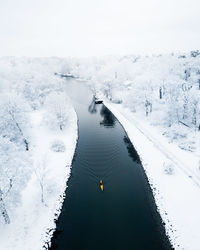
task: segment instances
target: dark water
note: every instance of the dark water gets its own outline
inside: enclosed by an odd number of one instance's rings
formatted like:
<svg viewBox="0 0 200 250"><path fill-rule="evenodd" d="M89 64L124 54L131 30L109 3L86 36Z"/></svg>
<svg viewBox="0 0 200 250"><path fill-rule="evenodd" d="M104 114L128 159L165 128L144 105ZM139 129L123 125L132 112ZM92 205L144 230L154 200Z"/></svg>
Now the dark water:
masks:
<svg viewBox="0 0 200 250"><path fill-rule="evenodd" d="M71 95L78 115L79 123L79 139L72 167L72 173L68 183L68 187L66 191L66 197L61 214L57 223L57 229L52 240L52 245L51 249L69 250L154 250L171 249L154 202L150 188L139 158L128 137L120 124L108 109L102 104L95 105L92 98L92 93L79 82L78 88L76 83L69 84L66 88ZM100 192L99 183L102 178L104 185L104 191Z"/></svg>

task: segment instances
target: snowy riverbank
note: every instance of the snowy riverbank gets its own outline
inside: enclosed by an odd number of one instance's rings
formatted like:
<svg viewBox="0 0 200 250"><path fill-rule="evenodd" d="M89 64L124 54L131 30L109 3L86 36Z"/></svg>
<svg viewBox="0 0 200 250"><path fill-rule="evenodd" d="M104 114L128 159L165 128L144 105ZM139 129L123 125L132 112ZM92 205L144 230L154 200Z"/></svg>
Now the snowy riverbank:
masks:
<svg viewBox="0 0 200 250"><path fill-rule="evenodd" d="M34 170L26 188L22 191L21 204L15 208L15 213L11 215L11 223L7 225L1 225L0 229L1 237L1 244L0 249L12 250L15 249L38 250L42 249L45 243L49 241L52 235L55 224L54 220L59 215L62 204L64 192L66 188L66 183L70 173L70 168L76 146L77 136L77 119L75 111L72 109L70 112L70 120L68 121L68 125L64 131L53 132L45 127L42 122L42 118L45 112L36 111L31 113L32 126L33 148L33 153L32 157L34 161Z"/></svg>
<svg viewBox="0 0 200 250"><path fill-rule="evenodd" d="M142 163L147 175L152 188L158 209L164 222L167 234L175 249L199 250L199 229L200 219L199 215L200 207L200 185L199 176L195 173L194 169L197 168L198 158L195 154L188 152L182 150L175 145L169 143L156 129L137 117L131 112L121 105L112 103L105 101L104 103L113 113L124 127L129 137L141 158Z"/></svg>

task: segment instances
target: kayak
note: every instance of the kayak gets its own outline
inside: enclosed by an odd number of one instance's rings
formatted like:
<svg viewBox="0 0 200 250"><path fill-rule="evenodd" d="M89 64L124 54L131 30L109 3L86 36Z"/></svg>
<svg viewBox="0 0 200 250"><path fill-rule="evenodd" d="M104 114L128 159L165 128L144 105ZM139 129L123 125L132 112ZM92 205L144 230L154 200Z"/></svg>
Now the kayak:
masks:
<svg viewBox="0 0 200 250"><path fill-rule="evenodd" d="M103 193L103 183L101 179L100 181L100 188Z"/></svg>

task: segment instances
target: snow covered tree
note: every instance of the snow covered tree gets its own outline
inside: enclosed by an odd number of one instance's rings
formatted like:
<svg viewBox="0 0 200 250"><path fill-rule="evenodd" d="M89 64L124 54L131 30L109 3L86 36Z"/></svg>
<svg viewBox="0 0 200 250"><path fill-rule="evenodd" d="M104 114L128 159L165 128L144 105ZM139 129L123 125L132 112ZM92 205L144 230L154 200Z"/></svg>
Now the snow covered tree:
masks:
<svg viewBox="0 0 200 250"><path fill-rule="evenodd" d="M45 204L46 206L45 201L45 186L47 171L47 156L45 155L38 159L35 159L34 168L35 169L33 169L39 183L40 188L41 192L41 202Z"/></svg>
<svg viewBox="0 0 200 250"><path fill-rule="evenodd" d="M0 127L1 135L4 137L9 139L9 140L22 145L23 144L26 150L29 150L28 131L28 121L27 112L29 108L29 107L26 102L23 101L23 98L19 97L15 95L1 95L0 98Z"/></svg>
<svg viewBox="0 0 200 250"><path fill-rule="evenodd" d="M69 121L69 116L71 108L68 98L65 93L59 93L54 91L46 97L45 106L47 110L47 112L45 115L44 120L48 127L54 130L60 129L59 130L61 131L65 129L67 125L68 119Z"/></svg>
<svg viewBox="0 0 200 250"><path fill-rule="evenodd" d="M8 210L12 211L16 206L19 202L20 196L21 191L24 187L31 174L31 163L30 156L26 150L23 150L17 145L6 138L0 137L0 211L4 219L5 223L10 223L10 219L9 215Z"/></svg>

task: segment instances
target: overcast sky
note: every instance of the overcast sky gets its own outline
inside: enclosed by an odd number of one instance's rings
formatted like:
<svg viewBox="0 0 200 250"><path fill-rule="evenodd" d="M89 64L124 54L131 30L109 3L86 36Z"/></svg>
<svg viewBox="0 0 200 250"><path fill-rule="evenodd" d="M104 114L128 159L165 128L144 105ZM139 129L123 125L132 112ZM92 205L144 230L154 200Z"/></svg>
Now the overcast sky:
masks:
<svg viewBox="0 0 200 250"><path fill-rule="evenodd" d="M0 0L0 56L8 55L23 56L85 56L98 55L140 53L145 54L182 51L186 51L200 48L200 0Z"/></svg>

